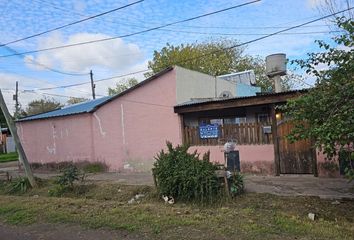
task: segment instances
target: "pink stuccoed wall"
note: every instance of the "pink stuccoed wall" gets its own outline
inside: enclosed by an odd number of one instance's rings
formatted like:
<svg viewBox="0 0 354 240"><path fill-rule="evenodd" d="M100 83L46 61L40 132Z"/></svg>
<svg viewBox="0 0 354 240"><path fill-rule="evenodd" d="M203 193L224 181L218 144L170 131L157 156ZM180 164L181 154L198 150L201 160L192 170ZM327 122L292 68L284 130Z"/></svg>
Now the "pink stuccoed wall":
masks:
<svg viewBox="0 0 354 240"><path fill-rule="evenodd" d="M166 146L165 142L168 140L175 144L181 143L180 126L180 121L178 115L174 113L173 107L176 103L175 76L175 70L171 71L139 88L105 105L97 110L93 119L93 130L95 150L95 155L98 161L103 161L110 166L110 170L123 170L146 171L150 170L157 152ZM101 121L101 129L99 125L98 117Z"/></svg>
<svg viewBox="0 0 354 240"><path fill-rule="evenodd" d="M258 174L273 175L274 173L274 144L268 144L266 145L238 145L235 149L239 151L240 158L241 172L254 173ZM210 151L210 160L219 163L224 164L224 155L223 146L194 146L189 149L190 152L197 150L201 157L206 152Z"/></svg>
<svg viewBox="0 0 354 240"><path fill-rule="evenodd" d="M88 113L74 116L54 118L46 120L44 120L23 122L17 123L18 133L28 158L31 163L35 162L45 164L45 163L69 161L87 161L92 160L93 154L91 141L89 141L92 137L90 119L91 117Z"/></svg>
<svg viewBox="0 0 354 240"><path fill-rule="evenodd" d="M31 163L47 163L69 161L103 162L108 166L110 171L124 170L135 171L147 171L151 169L154 158L158 152L166 146L165 141L170 141L175 145L181 143L181 129L179 116L173 112L173 107L176 103L176 72L172 70L138 88L104 105L92 114L80 114L71 116L24 122L17 123L20 137L24 145L24 149Z"/></svg>
<svg viewBox="0 0 354 240"><path fill-rule="evenodd" d="M317 160L318 176L321 177L340 177L339 162L337 158L334 159L330 161L328 160L326 160L326 155L321 152L322 151L317 150L316 153Z"/></svg>

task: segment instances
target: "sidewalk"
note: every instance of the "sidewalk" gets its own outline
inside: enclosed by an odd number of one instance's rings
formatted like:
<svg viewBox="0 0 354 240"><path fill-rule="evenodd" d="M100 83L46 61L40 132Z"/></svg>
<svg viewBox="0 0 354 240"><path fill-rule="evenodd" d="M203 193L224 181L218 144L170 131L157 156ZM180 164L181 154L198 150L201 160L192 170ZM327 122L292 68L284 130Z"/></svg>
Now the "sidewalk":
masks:
<svg viewBox="0 0 354 240"><path fill-rule="evenodd" d="M309 175L282 175L278 177L272 176L246 175L245 178L245 182L246 192L267 193L283 196L317 196L321 198L338 199L354 199L354 180L350 184L347 179L341 178L320 178ZM151 173L128 173L110 172L108 173L88 174L86 179L93 181L101 181L121 184L138 185L153 185L153 178ZM21 174L18 170L17 162L0 164L0 172L9 172L11 176L15 177ZM56 176L58 173L49 172L51 173L34 173L38 177L48 179Z"/></svg>

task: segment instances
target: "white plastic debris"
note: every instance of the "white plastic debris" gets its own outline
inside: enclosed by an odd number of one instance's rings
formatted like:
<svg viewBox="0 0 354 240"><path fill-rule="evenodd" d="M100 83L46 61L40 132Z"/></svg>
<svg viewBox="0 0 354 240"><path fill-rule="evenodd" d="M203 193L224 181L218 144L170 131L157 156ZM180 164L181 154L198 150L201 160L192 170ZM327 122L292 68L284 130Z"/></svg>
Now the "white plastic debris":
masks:
<svg viewBox="0 0 354 240"><path fill-rule="evenodd" d="M174 198L171 196L162 196L162 197L165 202L165 203L174 204Z"/></svg>
<svg viewBox="0 0 354 240"><path fill-rule="evenodd" d="M133 198L128 201L128 204L132 204L136 202L138 202L138 203L140 202L136 200L140 200L138 199L142 198L146 195L142 194L136 194Z"/></svg>
<svg viewBox="0 0 354 240"><path fill-rule="evenodd" d="M309 219L313 221L315 220L315 214L313 213L309 213L308 216Z"/></svg>

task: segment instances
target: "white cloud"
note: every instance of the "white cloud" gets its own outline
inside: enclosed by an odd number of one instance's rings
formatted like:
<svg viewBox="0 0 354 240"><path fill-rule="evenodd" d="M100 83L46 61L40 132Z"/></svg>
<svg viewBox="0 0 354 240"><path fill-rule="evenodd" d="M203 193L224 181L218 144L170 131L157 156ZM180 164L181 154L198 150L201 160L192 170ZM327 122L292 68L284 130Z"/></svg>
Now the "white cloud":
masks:
<svg viewBox="0 0 354 240"><path fill-rule="evenodd" d="M126 79L133 77L134 77L140 81L144 80L145 79L143 73L137 73L139 74L130 75L126 77L120 78L110 79L106 81L104 81L96 82L96 88L95 90L97 97L100 97L108 94L108 87L114 87L118 82L120 83L124 83ZM80 97L83 97L91 99L92 96L91 91L91 86L90 84L86 84L84 85L80 85L75 87L65 88L64 93L64 95ZM141 70L147 69L147 65L148 61L144 61L143 63L135 65L123 71L113 73L111 72L104 74L109 77L114 76L116 76L123 75L127 73L140 71ZM95 76L95 74L93 79L98 80ZM101 72L100 76L104 76ZM104 78L106 77L101 77Z"/></svg>
<svg viewBox="0 0 354 240"><path fill-rule="evenodd" d="M322 5L325 1L326 0L308 0L308 3L310 7L317 7Z"/></svg>
<svg viewBox="0 0 354 240"><path fill-rule="evenodd" d="M85 2L79 0L75 0L77 1L73 1L75 2L73 3L75 11L79 12L81 13L85 11L86 7L86 6Z"/></svg>
<svg viewBox="0 0 354 240"><path fill-rule="evenodd" d="M33 68L33 64L29 63L28 59L32 59L49 66L62 69L65 71L78 72L87 72L93 67L105 68L112 71L116 71L128 69L132 66L137 64L143 60L143 54L140 48L136 44L126 43L121 38L109 41L101 42L60 49L39 53L36 57L32 56L26 56L27 62L26 60L27 65ZM71 44L112 37L108 35L99 33L95 34L89 33L80 33L74 34L68 37L67 40L63 40L61 34L57 33L41 40L38 45L38 49ZM34 68L38 70L38 66Z"/></svg>

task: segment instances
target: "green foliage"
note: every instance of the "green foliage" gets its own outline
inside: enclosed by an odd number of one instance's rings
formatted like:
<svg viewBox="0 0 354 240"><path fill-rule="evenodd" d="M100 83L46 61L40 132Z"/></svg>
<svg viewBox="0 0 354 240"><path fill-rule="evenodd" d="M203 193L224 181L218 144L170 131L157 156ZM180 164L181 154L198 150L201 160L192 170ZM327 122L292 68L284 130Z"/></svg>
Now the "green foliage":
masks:
<svg viewBox="0 0 354 240"><path fill-rule="evenodd" d="M0 154L0 162L4 162L17 161L18 159L18 153L16 152L12 152L14 153Z"/></svg>
<svg viewBox="0 0 354 240"><path fill-rule="evenodd" d="M53 99L47 98L43 98L45 99L34 100L29 103L26 109L27 110L20 110L19 116L20 115L21 117L38 114L45 112L51 111L59 108L62 107L62 104Z"/></svg>
<svg viewBox="0 0 354 240"><path fill-rule="evenodd" d="M336 45L332 46L322 41L316 41L324 51L317 53L308 53L308 60L301 60L293 61L296 63L308 73L316 77L316 87L310 90L307 94L289 102L285 109L289 117L294 121L296 126L289 136L290 140L294 141L302 139L314 139L316 147L322 150L327 156L329 160L335 158L343 150L353 153L354 133L354 30L354 21L338 17L337 22L342 34L333 38ZM353 175L354 168L347 170L348 175ZM324 70L321 66L328 66Z"/></svg>
<svg viewBox="0 0 354 240"><path fill-rule="evenodd" d="M126 83L116 83L116 84L115 88L108 88L108 93L110 96L118 94L138 84L138 80L134 78L129 78Z"/></svg>
<svg viewBox="0 0 354 240"><path fill-rule="evenodd" d="M10 183L8 193L11 194L21 194L27 192L31 187L31 185L28 179L29 178L24 177L20 177L14 180L14 181Z"/></svg>
<svg viewBox="0 0 354 240"><path fill-rule="evenodd" d="M217 166L210 162L208 155L204 155L202 161L196 152L192 153L188 153L188 146L178 146L174 148L171 143L167 142L168 153L162 150L157 156L153 169L153 173L157 183L158 192L162 195L171 196L176 200L185 201L193 201L210 203L214 201L219 197L220 197L221 187L215 172L217 170Z"/></svg>
<svg viewBox="0 0 354 240"><path fill-rule="evenodd" d="M170 66L176 65L214 76L253 69L255 72L257 85L261 87L263 91L268 91L272 89L272 83L266 75L265 66L265 61L261 58L257 56L255 57L244 54L244 48L240 47L236 48L230 48L230 47L238 44L238 40L221 39L217 40L212 40L204 42L197 42L190 44L183 44L176 46L167 43L160 51L154 51L153 60L148 62L148 67L152 72L145 75L150 76ZM281 83L284 89L289 89L291 86L292 78L284 78Z"/></svg>
<svg viewBox="0 0 354 240"><path fill-rule="evenodd" d="M59 197L63 196L63 194L70 191L70 189L66 186L64 186L57 184L53 186L48 190L48 195L52 197Z"/></svg>
<svg viewBox="0 0 354 240"><path fill-rule="evenodd" d="M104 172L106 170L106 166L101 163L92 163L88 164L83 167L83 171L87 173L95 173Z"/></svg>
<svg viewBox="0 0 354 240"><path fill-rule="evenodd" d="M70 97L68 101L67 102L68 106L69 105L75 104L83 102L90 100L86 98L74 97Z"/></svg>
<svg viewBox="0 0 354 240"><path fill-rule="evenodd" d="M69 166L63 170L63 173L60 177L59 175L58 181L57 181L60 186L65 187L73 188L74 182L78 180L79 180L79 171L77 167L73 165L71 165Z"/></svg>
<svg viewBox="0 0 354 240"><path fill-rule="evenodd" d="M236 196L242 194L244 191L244 178L242 174L238 172L234 172L231 179L230 186L230 190L231 196L235 197Z"/></svg>
<svg viewBox="0 0 354 240"><path fill-rule="evenodd" d="M62 172L62 175L59 176L57 180L55 185L51 187L48 191L49 196L58 197L60 197L65 193L74 191L74 182L79 180L80 176L79 169L75 166L71 164L72 165L67 166ZM83 176L82 179L84 178Z"/></svg>

